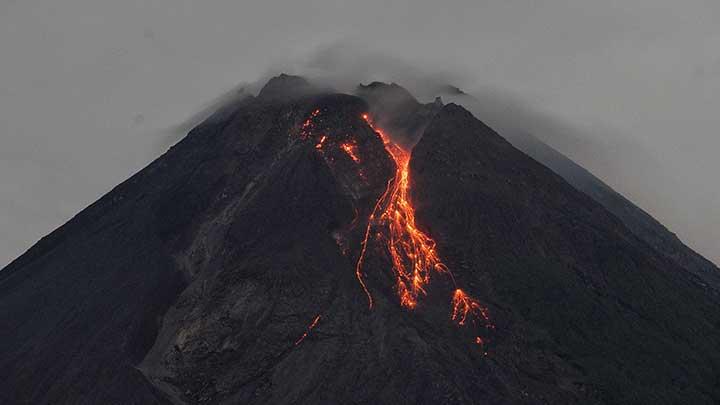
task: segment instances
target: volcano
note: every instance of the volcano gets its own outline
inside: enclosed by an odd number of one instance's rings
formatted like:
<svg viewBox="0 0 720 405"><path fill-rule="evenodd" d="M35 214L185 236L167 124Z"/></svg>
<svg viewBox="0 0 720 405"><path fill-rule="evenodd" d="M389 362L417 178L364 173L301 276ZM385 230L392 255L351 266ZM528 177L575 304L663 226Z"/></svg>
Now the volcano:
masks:
<svg viewBox="0 0 720 405"><path fill-rule="evenodd" d="M296 76L281 75L270 80L257 96L247 96L220 109L154 162L57 229L0 272L0 402L16 404L339 404L515 404L720 403L720 298L714 265L691 266L688 254L672 255L651 241L666 238L647 226L641 235L627 220L515 147L458 104L444 104L440 98L424 105L400 85L377 82L359 86L353 94L334 93Z"/></svg>

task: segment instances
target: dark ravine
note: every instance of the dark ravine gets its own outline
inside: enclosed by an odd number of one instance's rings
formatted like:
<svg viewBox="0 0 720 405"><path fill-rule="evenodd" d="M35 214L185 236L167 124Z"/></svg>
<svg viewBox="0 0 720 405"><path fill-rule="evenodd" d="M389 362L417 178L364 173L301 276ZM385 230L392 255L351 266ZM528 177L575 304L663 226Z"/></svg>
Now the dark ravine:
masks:
<svg viewBox="0 0 720 405"><path fill-rule="evenodd" d="M560 403L717 403L720 399L720 317L717 294L699 284L697 276L641 238L605 208L517 149L457 104L421 104L399 86L375 83L359 88L357 97L318 89L301 78L285 75L272 79L257 97L249 96L221 109L157 160L46 237L0 273L0 403L41 404L352 403L525 404ZM370 239L364 277L375 303L371 311L354 271L369 214L395 170L381 140L361 116L368 111L403 144L416 144L410 161L411 189L419 225L438 242L438 251L459 282L489 308L496 329L484 348L469 341L469 331L451 323L445 294L450 286L439 281L412 312L399 306L388 256L380 239ZM358 162L341 148L350 141Z"/></svg>

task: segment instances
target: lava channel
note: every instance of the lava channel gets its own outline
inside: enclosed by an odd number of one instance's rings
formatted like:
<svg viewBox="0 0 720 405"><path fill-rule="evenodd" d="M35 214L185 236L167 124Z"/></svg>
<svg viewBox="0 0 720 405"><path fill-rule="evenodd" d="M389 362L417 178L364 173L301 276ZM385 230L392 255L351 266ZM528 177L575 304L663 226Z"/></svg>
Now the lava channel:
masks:
<svg viewBox="0 0 720 405"><path fill-rule="evenodd" d="M409 167L411 152L394 143L385 133L374 126L368 115L361 116L381 138L385 148L396 164L396 175L389 181L386 189L377 202L370 216L361 247L361 253L356 266L356 275L368 297L370 309L373 305L372 296L363 280L362 269L372 226L381 230L378 234L384 241L390 255L396 279L396 291L402 306L411 310L416 307L421 296L426 295L426 289L433 273L446 274L456 287L451 302L451 319L459 326L464 326L469 321L476 322L481 320L486 327L494 329L490 321L487 309L457 286L454 277L437 253L436 242L416 226L415 211L409 195L410 184ZM482 346L484 340L478 336L474 341Z"/></svg>
<svg viewBox="0 0 720 405"><path fill-rule="evenodd" d="M377 236L387 248L392 262L392 269L396 278L395 286L401 306L411 310L415 309L420 298L428 293L426 289L434 273L443 274L449 277L455 286L455 290L451 299L451 320L458 326L466 326L470 321L474 324L481 322L487 329L494 329L487 309L457 286L454 277L437 253L436 242L416 226L415 211L409 195L410 184L409 167L411 152L394 143L383 131L375 127L368 114L361 116L383 141L384 147L395 163L397 172L388 182L385 190L375 204L368 221L361 244L361 251L356 266L356 276L368 299L370 309L373 309L373 298L363 278L363 267L367 253L368 243L374 227L378 229ZM316 128L315 121L322 112L315 109L303 124L300 133L302 139L310 138ZM347 142L338 146L356 163L360 163L356 143ZM322 135L315 146L321 153L326 145L327 135ZM319 320L319 315L305 334L295 344L300 344ZM478 335L473 341L482 347L486 341Z"/></svg>
<svg viewBox="0 0 720 405"><path fill-rule="evenodd" d="M321 316L322 315L317 315L307 329L301 336L293 345L297 346L302 343L309 334L317 325L320 320Z"/></svg>

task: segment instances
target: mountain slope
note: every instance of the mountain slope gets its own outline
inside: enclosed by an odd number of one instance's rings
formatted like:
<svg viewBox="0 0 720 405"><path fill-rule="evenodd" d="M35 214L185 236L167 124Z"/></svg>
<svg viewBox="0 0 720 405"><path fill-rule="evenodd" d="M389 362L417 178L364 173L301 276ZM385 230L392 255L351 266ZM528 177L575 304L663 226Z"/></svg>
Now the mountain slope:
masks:
<svg viewBox="0 0 720 405"><path fill-rule="evenodd" d="M542 347L543 356L558 356L582 372L583 380L606 403L711 403L718 400L716 371L719 364L717 299L697 286L696 280L635 236L618 220L594 201L577 191L547 169L524 155L461 107L449 104L436 117L414 150L412 163L419 213L445 250L449 263L469 269L463 276L488 290L482 295L497 302L506 318L508 333L518 323L528 334L499 340L505 350L512 350L511 340L520 339L520 356L511 359L523 362L534 357L522 354L522 345L532 338L530 347ZM524 370L529 378L544 380L552 377L547 368Z"/></svg>
<svg viewBox="0 0 720 405"><path fill-rule="evenodd" d="M703 283L709 285L720 293L720 270L712 263L684 244L678 237L650 215L586 170L554 149L543 143L531 135L516 132L510 140L515 146L554 171L579 190L585 193L615 215L636 235L655 248L657 252L674 260L681 266L701 279Z"/></svg>
<svg viewBox="0 0 720 405"><path fill-rule="evenodd" d="M497 104L497 94L481 100L454 87L438 89L438 93L466 107L481 117L493 117L493 125L500 125L496 129L517 148L563 177L566 181L595 200L621 220L632 232L655 248L657 252L674 260L682 267L698 277L702 284L720 292L720 269L715 265L687 246L673 233L650 215L613 189L591 173L567 157L525 130L518 129L518 122L533 122L541 120L521 108L513 108L513 101L506 100ZM513 111L514 115L507 112Z"/></svg>
<svg viewBox="0 0 720 405"><path fill-rule="evenodd" d="M701 287L688 272L641 240L600 205L515 148L458 105L421 104L400 88L378 83L360 89L360 97L319 90L301 78L284 75L271 80L258 96L235 101L205 121L164 155L44 239L0 273L0 317L7 322L0 335L1 400L10 403L188 403L448 403L714 403L720 399L718 384L720 329L717 297ZM398 156L392 142L415 144L408 166L410 206L388 216L417 214L417 229L448 268L435 267L411 309L402 302L391 248L395 235L388 233L379 207L397 181ZM475 300L472 314L487 309L488 322L474 321L455 301L459 287ZM388 89L403 100L396 110L389 108L384 95ZM375 130L391 131L395 141Z"/></svg>

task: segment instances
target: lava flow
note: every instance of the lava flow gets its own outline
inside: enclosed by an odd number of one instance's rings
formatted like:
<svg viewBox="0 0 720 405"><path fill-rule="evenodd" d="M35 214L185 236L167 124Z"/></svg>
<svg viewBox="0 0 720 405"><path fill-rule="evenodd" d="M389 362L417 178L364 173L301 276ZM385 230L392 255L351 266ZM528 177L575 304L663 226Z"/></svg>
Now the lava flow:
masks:
<svg viewBox="0 0 720 405"><path fill-rule="evenodd" d="M377 202L370 216L362 244L361 254L357 263L356 274L369 299L370 309L373 304L372 297L362 279L362 268L372 227L377 226L383 230L377 234L385 240L391 258L396 280L396 289L402 306L412 310L417 306L420 296L425 295L427 286L433 272L447 274L455 284L454 277L438 256L435 240L416 227L415 212L409 196L410 181L409 172L410 153L396 144L380 130L374 127L368 115L364 113L363 118L381 137L386 150L395 162L396 166L395 176L389 182L386 190ZM492 328L486 308L462 290L456 287L451 303L452 309L451 319L463 327L471 316L474 322L481 318L487 327ZM482 346L483 340L479 337L475 341Z"/></svg>
<svg viewBox="0 0 720 405"><path fill-rule="evenodd" d="M409 166L411 153L393 142L385 133L374 126L368 114L361 116L380 137L387 152L396 164L396 174L388 181L386 189L377 201L370 215L361 245L361 251L356 266L356 276L368 299L370 308L373 309L373 298L363 278L363 267L370 237L375 236L386 245L392 262L392 268L396 279L395 286L401 306L411 310L417 307L420 297L427 294L426 290L433 273L446 274L456 287L451 302L451 320L459 326L480 322L489 329L494 329L488 314L488 310L458 287L452 274L438 255L435 241L416 226L415 211L409 195L410 183ZM317 129L315 121L322 111L316 109L303 124L301 130L301 137L308 140ZM361 163L357 146L353 140L337 145L355 163ZM328 139L327 135L320 135L315 147L322 153ZM319 315L307 331L296 344L300 343L318 322ZM473 341L483 347L486 341L479 336ZM374 236L371 231L374 228L378 229ZM364 177L361 168L360 175Z"/></svg>
<svg viewBox="0 0 720 405"><path fill-rule="evenodd" d="M380 136L383 141L385 148L396 164L396 173L375 207L376 211L384 206L382 213L377 217L378 212L372 212L368 229L373 226L373 222L376 218L379 225L387 229L386 240L396 278L396 288L402 305L410 310L416 307L419 296L425 294L425 289L430 280L431 272L435 271L443 273L448 273L447 267L443 264L437 254L434 240L418 229L415 223L415 211L409 199L409 169L410 153L394 143L381 131L373 127L367 115L362 116ZM362 245L368 244L366 238Z"/></svg>
<svg viewBox="0 0 720 405"><path fill-rule="evenodd" d="M321 315L317 315L307 329L299 339L294 343L295 345L296 346L303 342L304 340L315 327L318 323L321 317Z"/></svg>

